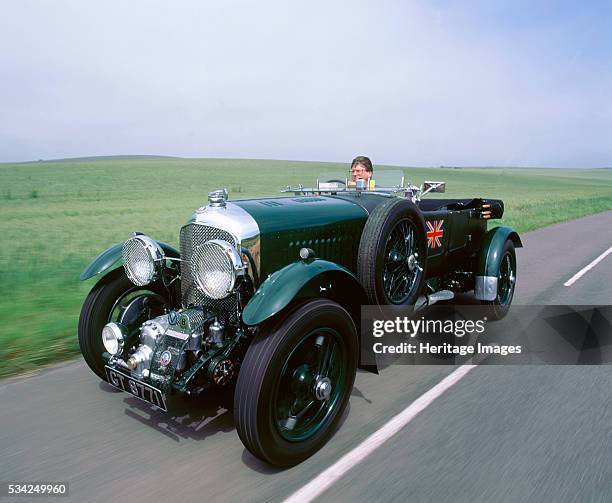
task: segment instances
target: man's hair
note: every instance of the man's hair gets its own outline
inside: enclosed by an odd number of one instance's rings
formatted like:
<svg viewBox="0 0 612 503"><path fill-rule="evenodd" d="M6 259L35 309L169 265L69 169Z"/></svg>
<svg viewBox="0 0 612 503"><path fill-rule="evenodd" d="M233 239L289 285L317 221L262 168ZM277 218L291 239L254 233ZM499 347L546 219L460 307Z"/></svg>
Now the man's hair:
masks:
<svg viewBox="0 0 612 503"><path fill-rule="evenodd" d="M371 173L373 172L373 168L371 160L368 157L364 156L358 156L353 159L353 160L351 164L351 168L352 168L357 164L361 164L365 167L367 171Z"/></svg>

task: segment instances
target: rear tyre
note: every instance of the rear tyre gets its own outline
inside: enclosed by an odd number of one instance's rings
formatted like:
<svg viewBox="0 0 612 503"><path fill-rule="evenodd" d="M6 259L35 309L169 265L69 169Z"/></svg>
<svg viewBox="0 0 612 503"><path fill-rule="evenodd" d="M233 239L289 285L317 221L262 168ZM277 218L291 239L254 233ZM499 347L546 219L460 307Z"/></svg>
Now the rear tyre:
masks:
<svg viewBox="0 0 612 503"><path fill-rule="evenodd" d="M491 301L481 301L482 305L488 306L487 313L489 320L499 320L506 316L510 308L515 289L516 281L516 272L517 270L515 248L512 240L507 240L502 251L501 258L497 272L497 296L495 300Z"/></svg>
<svg viewBox="0 0 612 503"><path fill-rule="evenodd" d="M144 321L163 314L166 303L164 296L165 292L163 285L156 283L142 287L134 285L126 276L123 267L112 271L98 281L86 298L81 310L78 328L78 339L81 352L86 362L93 372L102 379L106 380L104 368L105 362L102 356L105 350L102 340L102 330L104 325L112 321L119 322L126 326L129 332L136 331Z"/></svg>
<svg viewBox="0 0 612 503"><path fill-rule="evenodd" d="M370 215L365 225L360 242L357 265L358 276L371 304L384 305L411 305L415 303L424 283L426 272L427 256L425 222L421 213L414 203L405 199L393 198L377 207Z"/></svg>
<svg viewBox="0 0 612 503"><path fill-rule="evenodd" d="M315 299L299 306L280 320L272 320L263 324L249 347L238 376L235 395L234 416L238 434L246 448L256 457L274 466L289 467L301 462L319 450L333 434L347 405L353 386L357 364L358 342L355 326L349 313L335 302L325 299Z"/></svg>

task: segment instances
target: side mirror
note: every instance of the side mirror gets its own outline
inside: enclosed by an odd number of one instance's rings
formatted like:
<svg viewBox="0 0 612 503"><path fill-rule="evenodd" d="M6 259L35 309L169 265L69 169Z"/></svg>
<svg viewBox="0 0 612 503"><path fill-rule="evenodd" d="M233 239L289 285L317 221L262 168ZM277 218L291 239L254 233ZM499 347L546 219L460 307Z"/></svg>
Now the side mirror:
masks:
<svg viewBox="0 0 612 503"><path fill-rule="evenodd" d="M423 181L422 191L421 189L422 194L429 193L445 193L445 182L431 181Z"/></svg>

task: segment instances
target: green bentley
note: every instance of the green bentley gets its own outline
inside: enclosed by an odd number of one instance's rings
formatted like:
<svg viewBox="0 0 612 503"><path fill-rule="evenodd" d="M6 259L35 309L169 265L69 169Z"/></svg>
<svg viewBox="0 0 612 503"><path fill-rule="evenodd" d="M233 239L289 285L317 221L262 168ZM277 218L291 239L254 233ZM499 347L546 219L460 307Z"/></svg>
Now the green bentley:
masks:
<svg viewBox="0 0 612 503"><path fill-rule="evenodd" d="M402 174L396 184L353 182L345 178L321 178L310 188L289 186L282 197L230 201L226 189L210 192L207 205L198 209L180 230L180 250L139 232L102 252L81 274L81 280L102 275L85 300L79 320L78 337L84 360L101 379L165 411L170 394L204 398L214 388L224 389L232 396L235 422L240 439L251 453L274 466L293 466L315 453L331 437L346 408L360 362L360 313L362 305L410 306L419 309L470 291L495 320L504 316L511 305L516 279L515 247L523 246L517 233L506 226L487 230L488 220L502 217L503 201L491 199L442 199L436 194L444 191L444 182L426 182L419 187L404 183Z"/></svg>

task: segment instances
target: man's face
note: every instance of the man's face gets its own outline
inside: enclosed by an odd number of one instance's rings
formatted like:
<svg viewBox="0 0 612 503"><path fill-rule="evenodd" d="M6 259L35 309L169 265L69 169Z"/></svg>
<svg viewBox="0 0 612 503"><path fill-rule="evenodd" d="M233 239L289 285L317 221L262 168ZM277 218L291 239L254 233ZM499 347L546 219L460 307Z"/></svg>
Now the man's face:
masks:
<svg viewBox="0 0 612 503"><path fill-rule="evenodd" d="M371 174L362 163L357 163L351 167L351 176L353 181L360 179L369 180Z"/></svg>

